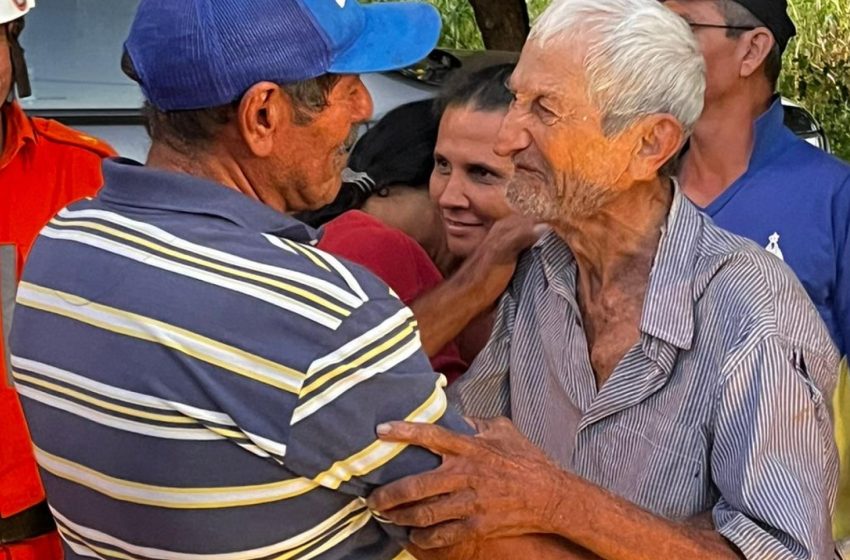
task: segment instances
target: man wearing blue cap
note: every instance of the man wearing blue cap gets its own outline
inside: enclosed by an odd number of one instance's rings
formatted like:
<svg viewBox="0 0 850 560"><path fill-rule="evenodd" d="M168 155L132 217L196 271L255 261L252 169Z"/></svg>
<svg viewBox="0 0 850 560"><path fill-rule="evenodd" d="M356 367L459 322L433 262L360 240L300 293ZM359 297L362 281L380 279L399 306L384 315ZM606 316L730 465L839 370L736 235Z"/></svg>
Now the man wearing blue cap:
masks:
<svg viewBox="0 0 850 560"><path fill-rule="evenodd" d="M121 158L104 164L105 185L98 197L65 208L41 232L20 285L11 345L14 374L33 438L36 455L67 558L210 559L402 558L407 554L391 536L404 537L366 508L364 498L375 486L438 466L438 458L424 450L377 441L374 426L397 417L468 432L471 428L446 405L443 376L433 373L421 348L414 317L379 280L314 248L317 233L285 213L316 208L334 199L356 125L370 116L373 103L357 73L393 69L422 59L437 41L441 20L434 9L424 4L359 4L354 0L142 0L125 46L123 67L144 90L152 147L145 165Z"/></svg>

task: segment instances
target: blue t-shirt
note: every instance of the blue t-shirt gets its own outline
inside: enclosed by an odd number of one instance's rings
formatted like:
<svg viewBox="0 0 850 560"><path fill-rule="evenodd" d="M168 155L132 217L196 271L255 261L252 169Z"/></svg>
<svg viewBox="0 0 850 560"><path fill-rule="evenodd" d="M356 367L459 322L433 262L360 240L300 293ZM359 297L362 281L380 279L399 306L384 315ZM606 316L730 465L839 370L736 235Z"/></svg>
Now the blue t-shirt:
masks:
<svg viewBox="0 0 850 560"><path fill-rule="evenodd" d="M784 260L796 273L822 316L842 354L850 354L850 165L820 150L794 135L784 124L782 103L778 100L755 122L755 141L748 170L704 210L720 227L753 240Z"/></svg>

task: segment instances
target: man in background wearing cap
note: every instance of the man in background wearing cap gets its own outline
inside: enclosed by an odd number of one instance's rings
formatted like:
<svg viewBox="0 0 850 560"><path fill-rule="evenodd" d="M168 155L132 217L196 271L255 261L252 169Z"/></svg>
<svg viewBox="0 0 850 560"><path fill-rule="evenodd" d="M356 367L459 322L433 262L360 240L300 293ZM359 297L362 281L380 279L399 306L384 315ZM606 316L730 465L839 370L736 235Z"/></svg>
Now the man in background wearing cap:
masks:
<svg viewBox="0 0 850 560"><path fill-rule="evenodd" d="M683 192L721 227L759 243L794 269L828 327L843 356L850 354L850 166L799 139L783 123L783 108L776 90L784 48L797 31L787 13L786 0L666 0L666 5L686 19L696 35L707 63L707 86L705 108L679 166L678 175ZM836 392L835 409L837 432L844 465L835 519L836 538L850 538L850 442L843 432L850 410L850 393L845 362Z"/></svg>
<svg viewBox="0 0 850 560"><path fill-rule="evenodd" d="M34 0L1 0L0 5L0 158L0 558L17 560L49 560L61 557L61 545L45 501L19 400L12 385L7 338L10 332L16 285L26 256L41 227L62 207L74 200L94 194L101 184L101 158L114 154L110 148L98 140L79 133L53 121L27 117L14 97L30 96L30 86L23 51L18 41L24 26L24 15L34 7Z"/></svg>
<svg viewBox="0 0 850 560"><path fill-rule="evenodd" d="M18 291L11 360L45 486L67 558L248 559L256 558L389 559L409 557L392 537L406 536L368 510L364 498L375 486L438 466L439 458L423 450L376 440L375 426L399 417L467 432L472 428L446 404L443 376L433 373L422 350L413 314L375 276L315 249L316 232L286 213L316 208L334 199L357 125L371 116L372 101L357 73L397 68L423 59L437 41L441 22L435 9L422 3L360 5L354 0L141 0L126 43L122 67L143 89L152 144L146 165L120 158L103 163L105 185L96 198L63 209L40 233Z"/></svg>

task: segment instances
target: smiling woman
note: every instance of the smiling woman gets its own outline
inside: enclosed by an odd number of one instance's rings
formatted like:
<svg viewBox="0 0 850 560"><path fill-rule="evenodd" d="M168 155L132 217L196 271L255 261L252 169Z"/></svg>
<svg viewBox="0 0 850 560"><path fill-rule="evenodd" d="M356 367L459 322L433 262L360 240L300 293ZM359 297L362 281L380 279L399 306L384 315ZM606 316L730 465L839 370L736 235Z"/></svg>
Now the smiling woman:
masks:
<svg viewBox="0 0 850 560"><path fill-rule="evenodd" d="M448 87L441 99L442 115L435 153L435 165L430 184L431 197L440 210L449 251L458 258L467 258L480 246L495 222L508 216L512 211L505 197L506 187L513 174L514 166L510 159L496 154L493 145L506 111L512 100L512 95L504 85L513 70L513 64L502 64L483 69L460 79Z"/></svg>
<svg viewBox="0 0 850 560"><path fill-rule="evenodd" d="M458 349L463 362L470 363L486 342L492 326L491 307L504 290L512 274L518 254L535 240L531 224L515 215L505 198L506 187L514 172L510 159L494 153L494 141L512 97L504 85L514 66L498 64L461 77L446 89L436 105L422 101L393 110L355 145L345 176L345 184L334 204L301 217L314 224L336 217L327 223L319 247L362 264L383 279L416 314L422 340L436 370L452 374L444 359L451 356L450 368L457 364Z"/></svg>
<svg viewBox="0 0 850 560"><path fill-rule="evenodd" d="M506 186L513 174L513 164L509 158L496 155L493 149L493 141L501 125L505 110L478 110L473 106L451 105L444 112L435 149L435 164L430 183L431 196L440 209L448 249L453 255L465 259L480 245L495 222L511 214L512 210L505 197Z"/></svg>

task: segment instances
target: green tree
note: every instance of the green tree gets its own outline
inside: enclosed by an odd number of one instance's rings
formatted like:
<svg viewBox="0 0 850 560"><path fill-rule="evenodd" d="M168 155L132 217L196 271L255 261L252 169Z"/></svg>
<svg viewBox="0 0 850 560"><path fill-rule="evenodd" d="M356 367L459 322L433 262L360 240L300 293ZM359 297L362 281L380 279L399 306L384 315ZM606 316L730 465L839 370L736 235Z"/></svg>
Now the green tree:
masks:
<svg viewBox="0 0 850 560"><path fill-rule="evenodd" d="M836 154L850 161L850 2L846 0L791 0L789 9L798 29L798 35L790 44L785 54L780 89L787 97L797 100L811 111L824 127Z"/></svg>

